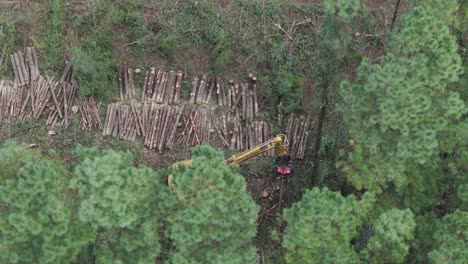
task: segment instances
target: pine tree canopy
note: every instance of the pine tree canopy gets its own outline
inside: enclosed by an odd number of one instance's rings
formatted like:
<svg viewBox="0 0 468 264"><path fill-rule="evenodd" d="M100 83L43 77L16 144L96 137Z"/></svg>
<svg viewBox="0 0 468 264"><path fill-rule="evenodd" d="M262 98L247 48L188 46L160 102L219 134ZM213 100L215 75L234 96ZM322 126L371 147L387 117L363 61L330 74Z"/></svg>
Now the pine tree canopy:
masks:
<svg viewBox="0 0 468 264"><path fill-rule="evenodd" d="M170 222L169 231L169 237L173 240L176 250L170 257L170 263L255 263L255 248L252 244L252 240L256 233L256 222L258 211L258 207L246 191L246 182L242 176L233 172L231 168L223 164L224 156L207 146L200 146L193 149L192 154L192 165L188 167L180 166L171 172L174 176L173 200L166 200L172 204L168 207L173 208L168 218Z"/></svg>

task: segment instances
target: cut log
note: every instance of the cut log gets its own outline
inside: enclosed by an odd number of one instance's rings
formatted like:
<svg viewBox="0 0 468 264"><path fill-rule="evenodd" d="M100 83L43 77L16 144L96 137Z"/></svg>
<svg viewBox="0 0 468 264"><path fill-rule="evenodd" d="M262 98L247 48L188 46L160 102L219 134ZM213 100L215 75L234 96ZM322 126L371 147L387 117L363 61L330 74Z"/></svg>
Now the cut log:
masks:
<svg viewBox="0 0 468 264"><path fill-rule="evenodd" d="M183 78L183 73L182 71L178 71L176 74L176 78L175 89L174 103L177 104L179 103L181 94L181 90Z"/></svg>
<svg viewBox="0 0 468 264"><path fill-rule="evenodd" d="M164 124L162 130L159 144L158 146L158 150L161 152L166 141L166 137L167 137L169 132L168 125L171 118L174 112L174 109L171 107L167 106L167 112Z"/></svg>
<svg viewBox="0 0 468 264"><path fill-rule="evenodd" d="M161 75L161 81L160 81L158 89L157 88L156 101L158 103L163 103L163 98L164 100L166 86L168 74L166 72L162 72Z"/></svg>
<svg viewBox="0 0 468 264"><path fill-rule="evenodd" d="M155 81L150 84L151 85L151 89L152 95L151 100L154 102L156 102L158 95L160 91L159 90L161 82L162 76L163 76L163 72L159 70L156 75L155 77Z"/></svg>
<svg viewBox="0 0 468 264"><path fill-rule="evenodd" d="M197 76L196 75L192 81L192 89L190 95L189 102L190 104L194 104L196 100L197 89L199 85L199 77Z"/></svg>
<svg viewBox="0 0 468 264"><path fill-rule="evenodd" d="M242 83L241 86L242 104L242 108L241 115L243 120L246 120L246 114L247 108L246 110L247 104L246 100L247 98L247 89L248 87L246 83Z"/></svg>
<svg viewBox="0 0 468 264"><path fill-rule="evenodd" d="M257 86L254 82L254 84L252 84L253 94L254 113L254 116L257 116L259 112L258 102L257 91Z"/></svg>
<svg viewBox="0 0 468 264"><path fill-rule="evenodd" d="M176 107L176 116L175 121L172 128L168 138L166 142L166 146L170 149L173 149L174 144L174 140L176 133L177 127L184 110L184 107Z"/></svg>
<svg viewBox="0 0 468 264"><path fill-rule="evenodd" d="M17 52L18 56L20 68L21 68L25 83L26 84L27 84L31 81L30 80L29 72L27 71L24 59L24 56L22 52L20 51Z"/></svg>
<svg viewBox="0 0 468 264"><path fill-rule="evenodd" d="M173 104L175 100L175 88L176 78L176 74L174 71L170 71L168 74L168 79L166 87L166 94L164 102L168 104Z"/></svg>
<svg viewBox="0 0 468 264"><path fill-rule="evenodd" d="M194 101L198 104L202 104L204 100L205 94L207 92L205 92L207 84L208 78L206 74L204 74L201 79L200 83L196 97L196 101Z"/></svg>

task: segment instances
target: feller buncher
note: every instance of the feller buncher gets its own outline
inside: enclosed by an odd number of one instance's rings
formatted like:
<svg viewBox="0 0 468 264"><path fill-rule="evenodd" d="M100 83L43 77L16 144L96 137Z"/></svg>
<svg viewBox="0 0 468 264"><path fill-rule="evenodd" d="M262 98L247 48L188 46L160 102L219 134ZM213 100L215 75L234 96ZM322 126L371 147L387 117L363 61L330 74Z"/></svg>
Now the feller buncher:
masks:
<svg viewBox="0 0 468 264"><path fill-rule="evenodd" d="M258 156L272 149L276 149L277 156L276 161L276 170L278 174L283 175L287 175L291 174L292 170L292 162L291 158L287 154L287 148L289 143L285 134L279 134L272 139L259 145L238 154L232 156L224 161L224 164L227 166L231 164L239 164L245 161ZM183 160L172 165L176 168L180 165L189 166L192 164L192 160ZM172 187L173 185L172 181L174 176L169 174L168 179L169 186Z"/></svg>

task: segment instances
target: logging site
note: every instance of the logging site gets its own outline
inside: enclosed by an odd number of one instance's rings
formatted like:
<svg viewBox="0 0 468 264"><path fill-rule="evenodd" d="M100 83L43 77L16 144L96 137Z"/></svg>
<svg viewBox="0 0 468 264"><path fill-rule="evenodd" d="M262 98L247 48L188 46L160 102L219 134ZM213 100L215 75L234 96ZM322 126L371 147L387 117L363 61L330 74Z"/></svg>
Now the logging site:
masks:
<svg viewBox="0 0 468 264"><path fill-rule="evenodd" d="M468 1L464 0L29 0L0 0L0 263L75 263L79 264L128 263L302 264L306 263L468 263L468 55Z"/></svg>

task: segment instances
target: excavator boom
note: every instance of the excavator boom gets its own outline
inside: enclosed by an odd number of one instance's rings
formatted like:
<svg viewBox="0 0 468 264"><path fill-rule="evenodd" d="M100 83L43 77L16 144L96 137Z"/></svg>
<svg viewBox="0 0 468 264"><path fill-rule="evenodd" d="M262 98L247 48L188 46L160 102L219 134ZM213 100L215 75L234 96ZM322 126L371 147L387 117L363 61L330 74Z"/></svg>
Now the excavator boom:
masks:
<svg viewBox="0 0 468 264"><path fill-rule="evenodd" d="M272 139L259 145L238 154L234 155L224 161L226 165L233 164L238 164L242 162L257 156L274 148L276 148L278 157L283 157L286 155L286 151L288 146L288 141L286 135L282 134L279 134Z"/></svg>
<svg viewBox="0 0 468 264"><path fill-rule="evenodd" d="M272 149L276 148L277 154L277 161L290 160L286 153L287 148L289 143L285 134L279 134L272 139L248 150L232 156L224 161L225 165L235 164L239 164L242 162L250 159L260 155ZM291 168L287 162L286 163L282 162L285 164L278 164L277 172L284 175L291 173ZM185 166L189 166L192 164L192 160L183 160L173 164L173 167L177 169L177 167L181 165ZM173 175L168 175L168 183L171 188L173 188Z"/></svg>

